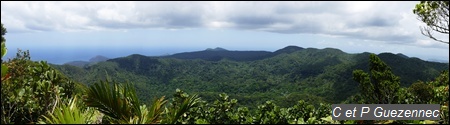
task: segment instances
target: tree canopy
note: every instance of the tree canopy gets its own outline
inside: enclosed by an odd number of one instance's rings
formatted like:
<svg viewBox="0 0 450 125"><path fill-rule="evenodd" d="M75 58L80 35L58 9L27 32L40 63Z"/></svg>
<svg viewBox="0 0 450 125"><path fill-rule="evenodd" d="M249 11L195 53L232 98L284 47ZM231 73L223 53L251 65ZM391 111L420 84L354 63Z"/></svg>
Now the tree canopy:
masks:
<svg viewBox="0 0 450 125"><path fill-rule="evenodd" d="M421 33L426 36L434 40L444 43L449 44L449 41L440 40L433 35L433 31L444 34L449 34L449 1L421 1L420 3L416 4L415 8L413 9L413 13L417 15L419 20L420 20L428 26L424 27L421 27Z"/></svg>
<svg viewBox="0 0 450 125"><path fill-rule="evenodd" d="M400 87L400 78L391 72L391 68L387 65L378 57L374 54L370 54L370 75L362 70L355 70L353 73L353 79L360 83L360 88L362 96L366 99L365 103L370 104L392 104L396 102L396 98L397 92Z"/></svg>

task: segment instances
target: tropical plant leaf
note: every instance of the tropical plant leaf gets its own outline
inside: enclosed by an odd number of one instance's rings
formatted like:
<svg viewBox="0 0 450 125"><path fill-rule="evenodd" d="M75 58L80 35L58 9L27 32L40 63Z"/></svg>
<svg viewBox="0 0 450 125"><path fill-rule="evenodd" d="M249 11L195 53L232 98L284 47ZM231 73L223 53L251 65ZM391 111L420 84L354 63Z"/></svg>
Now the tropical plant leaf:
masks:
<svg viewBox="0 0 450 125"><path fill-rule="evenodd" d="M148 111L148 123L152 124L159 123L161 119L161 114L162 114L164 110L163 106L167 103L167 100L163 99L165 98L164 96L159 99L155 100L153 104Z"/></svg>
<svg viewBox="0 0 450 125"><path fill-rule="evenodd" d="M172 105L176 104L176 107L174 107L170 109L165 108L166 115L166 119L165 119L161 122L163 123L173 124L178 123L178 120L182 119L190 109L196 106L200 100L200 98L195 94L196 95L187 96L187 99L186 96L185 98L186 94L177 89L177 93L182 93L181 96L182 100L180 100L179 105L175 101Z"/></svg>
<svg viewBox="0 0 450 125"><path fill-rule="evenodd" d="M38 123L47 124L87 124L92 122L92 120L93 112L85 110L80 109L80 104L82 104L78 102L77 97L73 97L75 98L70 99L68 103L64 103L59 105L59 107L54 110L53 113L49 112L48 116L43 116L43 119Z"/></svg>
<svg viewBox="0 0 450 125"><path fill-rule="evenodd" d="M111 88L108 80L104 82L102 81L95 83L89 88L86 100L85 101L87 106L96 108L107 116L113 118L117 122L120 120L128 121L136 114L141 114L139 108L139 100L138 100L135 92L127 83L124 87L114 82Z"/></svg>
<svg viewBox="0 0 450 125"><path fill-rule="evenodd" d="M108 117L110 117L113 123L125 123L132 124L137 123L142 124L159 123L161 120L161 115L163 111L162 106L167 102L163 97L154 101L149 110L145 105L140 105L140 102L132 85L127 83L123 85L113 82L111 87L108 79L104 82L102 81L92 84L87 91L88 95L85 101L87 106L96 108Z"/></svg>

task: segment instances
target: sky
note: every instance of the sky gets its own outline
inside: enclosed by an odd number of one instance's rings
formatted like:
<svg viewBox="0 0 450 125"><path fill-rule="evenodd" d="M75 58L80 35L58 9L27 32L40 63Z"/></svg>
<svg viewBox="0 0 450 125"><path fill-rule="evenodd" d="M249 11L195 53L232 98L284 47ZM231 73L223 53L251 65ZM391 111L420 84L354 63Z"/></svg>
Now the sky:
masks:
<svg viewBox="0 0 450 125"><path fill-rule="evenodd" d="M208 48L221 47L230 50L257 50L274 51L290 45L306 48L336 48L348 53L356 53L369 52L378 54L383 52L402 53L410 57L417 57L424 60L437 60L449 62L449 45L435 41L421 34L419 27L425 26L412 11L418 1L369 1L351 2L340 1L336 2L330 1L317 2L309 1L258 2L234 1L227 2L223 1L194 2L190 1L179 2L131 1L114 2L110 1L75 1L65 2L1 1L1 22L7 30L5 37L8 50L6 58L14 57L18 49L29 50L32 60L45 60L51 63L60 64L71 61L82 60L86 61L97 55L101 55L111 58L121 57L136 54L151 56L167 55L181 52L198 51ZM450 36L436 33L437 38L448 41Z"/></svg>

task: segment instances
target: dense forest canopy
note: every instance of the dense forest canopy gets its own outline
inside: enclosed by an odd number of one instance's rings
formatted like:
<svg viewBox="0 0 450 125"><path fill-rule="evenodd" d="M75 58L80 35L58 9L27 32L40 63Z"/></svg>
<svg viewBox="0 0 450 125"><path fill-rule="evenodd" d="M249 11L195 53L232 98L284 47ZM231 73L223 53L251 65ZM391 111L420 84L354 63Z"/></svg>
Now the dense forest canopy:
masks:
<svg viewBox="0 0 450 125"><path fill-rule="evenodd" d="M174 56L152 57L136 54L125 57L111 59L87 67L76 67L68 65L57 65L53 66L77 82L86 83L93 83L99 79L105 79L107 73L114 81L134 83L139 97L149 103L154 97L169 96L176 88L191 93L199 94L203 99L210 101L218 99L217 95L221 93L227 93L230 97L238 99L240 104L253 108L267 100L275 100L281 107L288 107L294 105L296 101L302 99L316 105L320 103L341 103L358 92L357 83L352 78L352 71L358 69L369 71L369 53L349 54L337 49L330 48L320 49L289 46L273 52L247 51L209 51L209 50L176 54ZM417 81L430 81L442 71L448 68L448 63L427 62L416 58L411 58L389 53L382 53L378 55L388 65L393 67L392 72L399 75L399 86L406 87ZM253 57L255 52L271 56L252 60L235 60L244 57ZM217 57L216 61L206 57Z"/></svg>

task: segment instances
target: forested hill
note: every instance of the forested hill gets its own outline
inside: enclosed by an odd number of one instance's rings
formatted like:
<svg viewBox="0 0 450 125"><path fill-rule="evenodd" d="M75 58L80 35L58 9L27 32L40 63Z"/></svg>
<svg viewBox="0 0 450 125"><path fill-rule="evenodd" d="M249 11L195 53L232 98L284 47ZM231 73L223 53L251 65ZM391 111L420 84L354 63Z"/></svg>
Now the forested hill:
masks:
<svg viewBox="0 0 450 125"><path fill-rule="evenodd" d="M250 61L262 59L267 58L272 56L272 53L267 51L230 51L223 49L207 49L203 51L189 52L187 52L175 54L163 57L163 58L167 58L188 59L201 59L209 61L218 61L224 59L228 59L236 61Z"/></svg>
<svg viewBox="0 0 450 125"><path fill-rule="evenodd" d="M125 57L112 59L83 68L66 65L53 65L59 70L76 81L87 84L91 84L105 78L106 74L118 82L130 82L135 84L139 98L145 101L149 101L164 95L168 98L178 88L189 93L197 93L205 100L211 100L216 99L220 93L227 93L232 98L238 99L239 103L250 107L260 104L268 100L273 100L283 107L291 106L301 99L316 104L320 102L339 103L357 92L358 83L352 80L352 71L358 69L369 71L369 53L349 54L337 49L330 48L320 49L289 46L274 52L248 51L230 51L223 49L208 50L196 52L176 54L168 57L151 57L135 54ZM436 77L440 72L449 68L449 63L426 62L422 60L389 53L383 53L378 56L392 68L393 73L401 77L401 86L408 86L417 81L429 81ZM210 55L222 55L217 58Z"/></svg>
<svg viewBox="0 0 450 125"><path fill-rule="evenodd" d="M295 46L288 46L284 48L276 51L272 53L273 52L263 51L231 51L218 47L214 49L209 48L205 50L202 51L190 52L179 53L167 56L164 56L164 58L168 58L187 59L201 59L211 61L218 61L223 59L227 59L235 61L252 61L259 60L275 56L279 54L286 53L291 53L300 50L304 49L303 48Z"/></svg>

